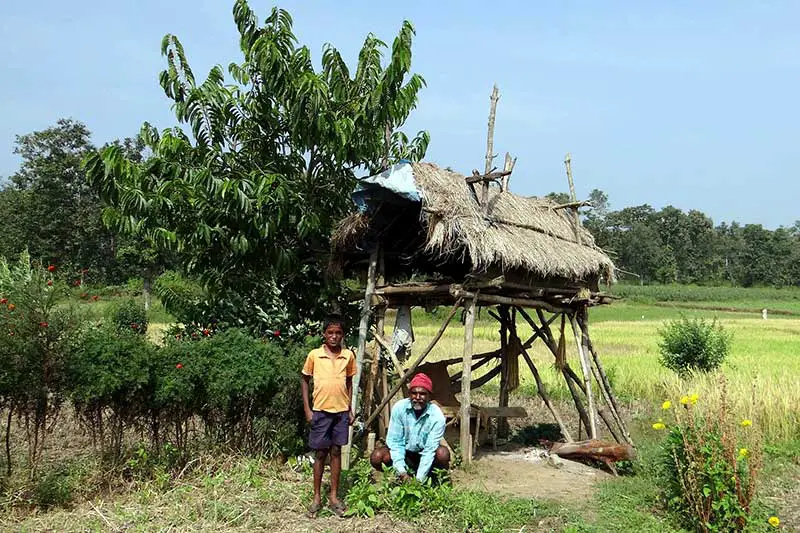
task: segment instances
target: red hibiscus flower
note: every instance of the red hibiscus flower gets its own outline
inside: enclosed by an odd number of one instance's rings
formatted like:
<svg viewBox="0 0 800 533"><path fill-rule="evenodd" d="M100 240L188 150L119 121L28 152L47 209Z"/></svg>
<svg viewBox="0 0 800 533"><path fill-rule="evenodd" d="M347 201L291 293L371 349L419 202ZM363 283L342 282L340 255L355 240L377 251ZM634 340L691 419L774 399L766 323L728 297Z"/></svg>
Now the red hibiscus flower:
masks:
<svg viewBox="0 0 800 533"><path fill-rule="evenodd" d="M177 364L176 365L176 369L182 369L183 367L184 366L180 363L179 363Z"/></svg>
<svg viewBox="0 0 800 533"><path fill-rule="evenodd" d="M8 299L4 297L5 298L0 298L0 304L4 305L7 304L8 300Z"/></svg>
<svg viewBox="0 0 800 533"><path fill-rule="evenodd" d="M275 337L279 337L281 334L280 330L275 330L273 333Z"/></svg>
<svg viewBox="0 0 800 533"><path fill-rule="evenodd" d="M39 326L43 328L47 328L48 327L48 323L46 322L41 322L40 321Z"/></svg>
<svg viewBox="0 0 800 533"><path fill-rule="evenodd" d="M53 286L53 280L48 280L47 282L47 286Z"/></svg>
<svg viewBox="0 0 800 533"><path fill-rule="evenodd" d="M52 273L53 272L55 272L56 268L56 266L51 264L47 268L48 271Z"/></svg>
<svg viewBox="0 0 800 533"><path fill-rule="evenodd" d="M100 298L99 297L98 295L94 295L93 297L92 295L92 300L95 301L96 301Z"/></svg>
<svg viewBox="0 0 800 533"><path fill-rule="evenodd" d="M204 336L208 336L210 335L210 331L207 329L203 329L202 332Z"/></svg>

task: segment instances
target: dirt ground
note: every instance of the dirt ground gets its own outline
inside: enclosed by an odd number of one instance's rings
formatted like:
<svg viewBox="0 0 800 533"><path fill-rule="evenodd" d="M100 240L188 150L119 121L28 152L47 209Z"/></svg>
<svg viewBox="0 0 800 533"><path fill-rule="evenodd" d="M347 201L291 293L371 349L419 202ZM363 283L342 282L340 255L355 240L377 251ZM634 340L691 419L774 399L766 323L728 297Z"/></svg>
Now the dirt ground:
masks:
<svg viewBox="0 0 800 533"><path fill-rule="evenodd" d="M559 466L554 466L541 452L539 448L523 447L516 448L509 447L496 451L488 450L478 454L468 468L454 471L454 483L460 488L524 498L529 498L565 502L582 502L591 499L595 485L598 481L611 478L610 474L577 462L562 459Z"/></svg>

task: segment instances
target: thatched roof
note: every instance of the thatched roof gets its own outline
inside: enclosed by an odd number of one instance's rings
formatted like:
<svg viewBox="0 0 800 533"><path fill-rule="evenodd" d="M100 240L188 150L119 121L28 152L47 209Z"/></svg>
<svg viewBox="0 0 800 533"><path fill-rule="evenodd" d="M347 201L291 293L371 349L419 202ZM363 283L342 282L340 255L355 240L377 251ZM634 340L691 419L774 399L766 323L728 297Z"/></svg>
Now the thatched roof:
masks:
<svg viewBox="0 0 800 533"><path fill-rule="evenodd" d="M469 260L478 270L495 266L503 270L524 270L545 278L562 278L578 280L601 276L612 280L614 267L609 257L595 245L591 233L580 227L580 245L576 239L573 223L569 209L554 209L556 204L545 198L522 197L508 192L500 192L497 187L490 187L488 212L484 214L482 206L476 201L464 176L429 163L412 164L414 180L422 200L420 221L427 233L424 245L425 251L438 257L461 261ZM334 248L343 250L351 247L359 235L369 224L362 215L356 214L343 221L333 237Z"/></svg>

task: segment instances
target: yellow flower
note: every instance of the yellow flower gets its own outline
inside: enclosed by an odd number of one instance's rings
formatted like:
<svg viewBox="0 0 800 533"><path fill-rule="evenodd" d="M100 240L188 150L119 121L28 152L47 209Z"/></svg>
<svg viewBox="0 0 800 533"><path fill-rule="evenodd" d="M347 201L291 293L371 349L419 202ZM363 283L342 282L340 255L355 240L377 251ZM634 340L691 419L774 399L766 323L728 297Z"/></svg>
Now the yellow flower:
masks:
<svg viewBox="0 0 800 533"><path fill-rule="evenodd" d="M690 400L689 396L685 395L681 397L680 402L681 404L686 405L688 404Z"/></svg>
<svg viewBox="0 0 800 533"><path fill-rule="evenodd" d="M692 403L690 404L696 404L699 398L699 395L697 394L693 394L689 397L689 401Z"/></svg>
<svg viewBox="0 0 800 533"><path fill-rule="evenodd" d="M668 400L662 403L662 409L666 410L670 409L672 405L670 401Z"/></svg>
<svg viewBox="0 0 800 533"><path fill-rule="evenodd" d="M752 421L749 419L745 419L741 421L740 425L743 427L748 427L752 425Z"/></svg>
<svg viewBox="0 0 800 533"><path fill-rule="evenodd" d="M772 516L768 519L768 523L775 528L779 527L780 523L780 519L776 516Z"/></svg>
<svg viewBox="0 0 800 533"><path fill-rule="evenodd" d="M652 427L653 429L658 430L662 430L666 427L664 423L660 422L657 422L652 425Z"/></svg>
<svg viewBox="0 0 800 533"><path fill-rule="evenodd" d="M739 458L742 459L746 457L747 457L748 453L749 453L747 449L748 448L740 448L738 452L739 454Z"/></svg>

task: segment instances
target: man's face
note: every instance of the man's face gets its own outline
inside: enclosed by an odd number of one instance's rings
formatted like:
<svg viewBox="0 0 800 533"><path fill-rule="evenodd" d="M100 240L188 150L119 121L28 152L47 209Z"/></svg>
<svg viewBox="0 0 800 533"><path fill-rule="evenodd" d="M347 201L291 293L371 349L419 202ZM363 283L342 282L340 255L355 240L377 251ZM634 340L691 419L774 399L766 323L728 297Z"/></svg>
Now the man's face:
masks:
<svg viewBox="0 0 800 533"><path fill-rule="evenodd" d="M425 388L421 387L415 387L409 390L412 407L415 411L419 412L424 411L428 404L430 398L430 394Z"/></svg>
<svg viewBox="0 0 800 533"><path fill-rule="evenodd" d="M325 330L323 334L324 339L327 346L331 348L335 348L340 347L344 334L341 325L335 324L330 324Z"/></svg>

